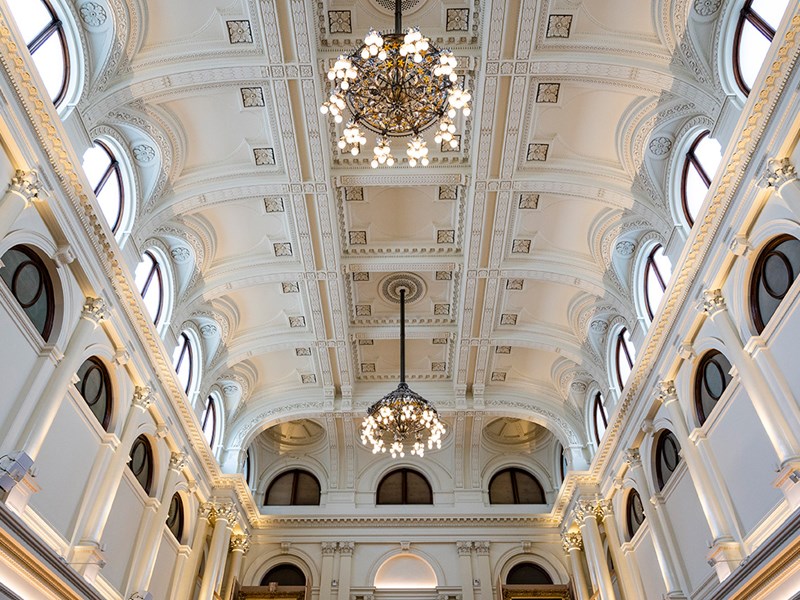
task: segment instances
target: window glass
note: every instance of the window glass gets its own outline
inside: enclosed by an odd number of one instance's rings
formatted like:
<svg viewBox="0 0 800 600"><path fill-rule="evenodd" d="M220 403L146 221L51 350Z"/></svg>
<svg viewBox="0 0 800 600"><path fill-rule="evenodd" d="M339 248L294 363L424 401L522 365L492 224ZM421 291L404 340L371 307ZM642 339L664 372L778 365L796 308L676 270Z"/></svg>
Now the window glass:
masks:
<svg viewBox="0 0 800 600"><path fill-rule="evenodd" d="M695 407L700 425L704 424L732 379L729 373L732 367L727 358L719 352L715 350L707 353L703 356L698 365L695 377Z"/></svg>
<svg viewBox="0 0 800 600"><path fill-rule="evenodd" d="M204 436L209 445L213 448L216 433L217 417L216 410L217 412L216 404L212 396L208 396L206 402L205 408L201 417L201 428Z"/></svg>
<svg viewBox="0 0 800 600"><path fill-rule="evenodd" d="M715 139L711 138L709 131L703 131L695 140L685 155L681 188L682 203L685 217L690 227L694 224L721 161L721 146Z"/></svg>
<svg viewBox="0 0 800 600"><path fill-rule="evenodd" d="M750 302L752 315L757 331L761 333L788 292L800 272L800 240L787 235L783 235L776 238L766 245L757 258L754 269L750 292Z"/></svg>
<svg viewBox="0 0 800 600"><path fill-rule="evenodd" d="M423 475L411 469L398 469L384 476L378 486L376 497L376 503L380 505L391 504L433 504L433 499L431 487Z"/></svg>
<svg viewBox="0 0 800 600"><path fill-rule="evenodd" d="M5 283L44 341L48 341L52 328L55 309L53 285L44 263L38 255L26 246L17 245L11 248L1 257L0 277Z"/></svg>
<svg viewBox="0 0 800 600"><path fill-rule="evenodd" d="M137 267L134 276L136 285L139 290L144 302L145 306L153 321L157 324L162 313L164 297L164 288L161 267L155 256L150 251L146 251L143 256L142 260Z"/></svg>
<svg viewBox="0 0 800 600"><path fill-rule="evenodd" d="M306 578L303 572L296 566L288 564L283 564L272 568L263 576L260 586L267 586L271 583L276 583L280 586L292 586L301 587L306 585Z"/></svg>
<svg viewBox="0 0 800 600"><path fill-rule="evenodd" d="M249 447L246 451L245 457L242 469L242 472L248 485L250 484L251 478L252 459L251 458L250 450Z"/></svg>
<svg viewBox="0 0 800 600"><path fill-rule="evenodd" d="M663 246L659 244L653 248L648 257L645 268L645 303L648 316L652 320L665 292L668 283L672 273L672 267L669 258L665 255Z"/></svg>
<svg viewBox="0 0 800 600"><path fill-rule="evenodd" d="M734 73L738 86L746 95L750 92L768 52L778 26L789 2L788 0L746 0L741 11L734 38Z"/></svg>
<svg viewBox="0 0 800 600"><path fill-rule="evenodd" d="M98 421L104 429L108 430L112 403L110 377L104 364L97 357L91 357L83 363L77 372L78 379L77 388Z"/></svg>
<svg viewBox="0 0 800 600"><path fill-rule="evenodd" d="M193 350L191 341L186 333L182 333L178 347L175 350L173 357L173 363L179 380L185 392L188 394L192 388L194 379L193 366Z"/></svg>
<svg viewBox="0 0 800 600"><path fill-rule="evenodd" d="M617 336L616 353L616 361L617 375L620 391L623 389L632 370L633 365L635 361L635 349L630 339L630 335L627 328L622 328Z"/></svg>
<svg viewBox="0 0 800 600"><path fill-rule="evenodd" d="M179 494L176 492L173 496L170 503L169 510L166 522L167 527L178 542L181 542L183 532L184 512L183 502Z"/></svg>
<svg viewBox="0 0 800 600"><path fill-rule="evenodd" d="M67 47L62 23L47 0L7 0L11 12L43 81L46 91L53 102L57 107L64 98L69 70Z"/></svg>
<svg viewBox="0 0 800 600"><path fill-rule="evenodd" d="M299 469L295 469L290 471L283 473L271 482L265 495L265 505L273 506L280 505L320 505L320 486L318 480L309 472Z"/></svg>
<svg viewBox="0 0 800 600"><path fill-rule="evenodd" d="M124 206L124 197L120 165L109 147L99 141L95 141L94 145L83 154L82 165L100 206L102 212L112 230L116 232L120 225Z"/></svg>
<svg viewBox="0 0 800 600"><path fill-rule="evenodd" d="M549 574L543 568L536 564L532 563L521 563L513 567L509 572L506 578L506 585L552 585L553 581Z"/></svg>
<svg viewBox="0 0 800 600"><path fill-rule="evenodd" d="M146 494L150 494L150 490L152 482L153 468L153 461L152 450L149 442L144 435L140 435L134 442L130 451L130 458L128 465L131 471L136 479L142 487Z"/></svg>
<svg viewBox="0 0 800 600"><path fill-rule="evenodd" d="M602 394L598 391L594 397L593 408L593 418L595 439L598 445L599 445L607 428L608 422L608 415L607 410L604 405Z"/></svg>
<svg viewBox="0 0 800 600"><path fill-rule="evenodd" d="M658 487L659 491L663 489L672 474L677 468L680 461L680 446L671 431L665 431L659 436L656 448L656 471Z"/></svg>
<svg viewBox="0 0 800 600"><path fill-rule="evenodd" d="M636 490L632 490L628 496L626 506L626 519L629 539L633 538L645 519L644 510L641 497Z"/></svg>
<svg viewBox="0 0 800 600"><path fill-rule="evenodd" d="M522 469L514 468L509 468L495 474L489 484L489 496L491 504L545 504L546 500L543 488L535 477Z"/></svg>

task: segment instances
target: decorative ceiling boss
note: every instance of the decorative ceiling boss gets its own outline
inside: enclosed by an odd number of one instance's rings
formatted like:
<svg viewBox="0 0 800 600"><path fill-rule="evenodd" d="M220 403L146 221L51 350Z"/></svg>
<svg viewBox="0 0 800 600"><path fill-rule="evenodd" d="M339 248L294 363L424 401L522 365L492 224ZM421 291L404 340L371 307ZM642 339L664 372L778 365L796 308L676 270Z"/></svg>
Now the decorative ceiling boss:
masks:
<svg viewBox="0 0 800 600"><path fill-rule="evenodd" d="M438 122L434 140L439 144L457 149L459 142L454 121L459 111L466 117L470 114L471 94L460 85L456 73L457 61L451 50L439 49L415 27L402 32L402 0L395 0L395 32L383 35L371 28L361 46L348 56L340 55L327 75L334 87L329 98L320 108L322 114L331 114L336 124L344 122L346 111L351 115L338 142L339 149L358 155L367 141L364 128L376 134L372 167L393 166L396 161L390 148L390 138L410 137L406 151L408 165L412 167L429 164L427 143L421 134Z"/></svg>

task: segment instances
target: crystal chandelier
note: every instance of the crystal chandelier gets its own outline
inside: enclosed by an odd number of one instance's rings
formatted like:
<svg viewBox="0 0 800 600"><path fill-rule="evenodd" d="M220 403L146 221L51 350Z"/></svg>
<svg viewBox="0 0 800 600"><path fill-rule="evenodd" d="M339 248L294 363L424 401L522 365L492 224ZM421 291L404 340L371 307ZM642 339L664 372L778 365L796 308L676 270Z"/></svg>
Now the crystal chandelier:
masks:
<svg viewBox="0 0 800 600"><path fill-rule="evenodd" d="M390 138L411 137L406 148L408 166L429 165L427 145L421 134L437 122L438 126L434 138L437 143L458 147L454 120L460 110L465 117L470 115L470 93L457 84L457 61L451 51L438 49L415 27L402 32L401 0L395 0L395 32L383 35L371 28L363 44L348 56L340 55L327 75L333 87L330 97L321 106L321 113L331 115L337 124L344 122L346 111L351 115L338 142L339 149L357 156L367 141L364 128L376 134L371 165L374 169L380 165L393 166L396 161L390 146Z"/></svg>
<svg viewBox="0 0 800 600"><path fill-rule="evenodd" d="M367 416L362 423L361 440L365 446L371 446L373 454L390 451L392 458L405 457L405 443L413 443L410 451L412 455L424 456L425 445L430 449L434 446L441 449L441 437L447 432L439 419L436 409L426 400L407 386L405 378L405 288L400 288L400 317L401 321L400 342L400 382L397 388L372 405L367 412Z"/></svg>

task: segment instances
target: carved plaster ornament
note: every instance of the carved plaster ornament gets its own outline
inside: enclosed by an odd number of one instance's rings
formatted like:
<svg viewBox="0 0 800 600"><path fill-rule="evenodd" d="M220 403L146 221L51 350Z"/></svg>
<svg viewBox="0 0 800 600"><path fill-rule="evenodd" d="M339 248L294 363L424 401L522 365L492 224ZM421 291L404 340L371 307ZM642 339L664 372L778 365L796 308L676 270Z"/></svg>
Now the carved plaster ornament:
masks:
<svg viewBox="0 0 800 600"><path fill-rule="evenodd" d="M87 297L83 306L81 316L92 321L97 325L108 317L108 311L104 300L100 298Z"/></svg>

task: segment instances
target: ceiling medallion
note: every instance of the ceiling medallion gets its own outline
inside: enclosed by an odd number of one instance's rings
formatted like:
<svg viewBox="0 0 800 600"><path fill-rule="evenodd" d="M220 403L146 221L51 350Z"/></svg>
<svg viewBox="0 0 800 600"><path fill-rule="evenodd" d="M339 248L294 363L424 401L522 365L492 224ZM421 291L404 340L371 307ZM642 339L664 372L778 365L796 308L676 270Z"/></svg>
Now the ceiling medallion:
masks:
<svg viewBox="0 0 800 600"><path fill-rule="evenodd" d="M340 55L327 75L334 87L329 98L320 108L323 114L331 114L336 123L343 123L345 110L351 115L338 142L338 147L356 156L367 141L362 127L376 134L372 167L395 165L395 159L391 152L390 139L394 137L410 137L406 151L409 167L429 164L427 143L421 134L438 121L434 142L456 148L459 144L453 120L460 110L466 118L470 113L471 94L457 84L457 61L451 50L439 50L415 27L402 32L402 1L395 0L395 32L383 35L371 28L361 45L348 56Z"/></svg>
<svg viewBox="0 0 800 600"><path fill-rule="evenodd" d="M405 272L401 272L388 275L382 279L379 285L379 292L382 299L388 303L400 304L401 298L401 290L405 290L405 302L409 303L413 303L418 301L424 297L427 291L427 287L425 281L419 276L413 273Z"/></svg>
<svg viewBox="0 0 800 600"><path fill-rule="evenodd" d="M379 400L368 409L366 417L362 423L361 440L364 445L372 448L373 454L384 453L388 450L393 458L405 456L405 444L411 444L411 454L423 457L426 444L429 450L435 446L441 449L441 437L446 433L446 429L439 419L436 409L424 398L409 388L405 380L405 288L400 288L400 382L397 388Z"/></svg>

